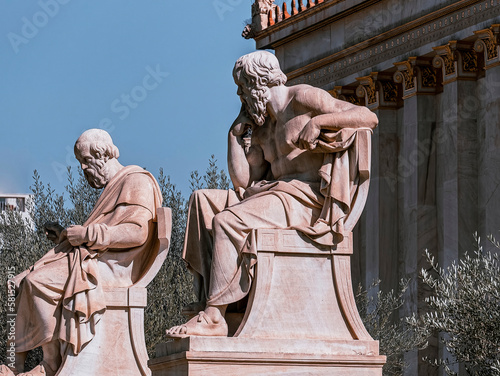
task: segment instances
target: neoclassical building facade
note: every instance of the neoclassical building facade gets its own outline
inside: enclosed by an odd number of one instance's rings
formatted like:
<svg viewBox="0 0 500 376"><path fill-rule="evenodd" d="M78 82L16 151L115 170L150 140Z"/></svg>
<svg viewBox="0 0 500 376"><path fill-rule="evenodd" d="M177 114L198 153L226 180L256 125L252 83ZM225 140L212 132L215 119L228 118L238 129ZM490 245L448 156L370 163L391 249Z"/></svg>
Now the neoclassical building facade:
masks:
<svg viewBox="0 0 500 376"><path fill-rule="evenodd" d="M355 253L352 268L354 279L368 286L374 280L381 279L380 288L385 291L396 288L401 277L411 278L407 302L400 315L423 311L423 298L430 293L418 279L420 269L429 267L423 254L427 248L445 268L465 253L474 249L474 231L482 237L500 231L500 0L300 0L277 4L271 0L257 0L252 7L252 24L245 29L244 36L255 40L257 49L273 49L291 85L305 83L328 90L334 97L368 107L378 115L379 125L372 138L372 175L369 196L365 211L355 231ZM440 356L444 349L434 339L426 350L408 354L406 360L410 366L406 372L410 375L431 375L439 373L419 360L424 356ZM489 246L485 239L483 247Z"/></svg>

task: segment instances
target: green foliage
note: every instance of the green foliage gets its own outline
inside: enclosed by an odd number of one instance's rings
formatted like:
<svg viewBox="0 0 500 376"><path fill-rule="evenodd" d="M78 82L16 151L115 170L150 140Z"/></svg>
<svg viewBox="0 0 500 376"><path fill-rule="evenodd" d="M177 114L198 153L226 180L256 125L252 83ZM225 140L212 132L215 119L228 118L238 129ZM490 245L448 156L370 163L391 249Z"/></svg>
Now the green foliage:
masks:
<svg viewBox="0 0 500 376"><path fill-rule="evenodd" d="M380 353L387 356L387 361L383 369L383 375L402 375L406 367L403 356L407 352L419 348L425 348L430 332L427 328L416 321L409 324L405 318L396 319L398 310L402 307L405 301L404 297L409 285L409 280L401 279L398 292L393 291L385 292L379 290L380 281L376 281L366 290L360 285L355 296L357 306L362 320L366 328L370 334L375 340L379 340Z"/></svg>
<svg viewBox="0 0 500 376"><path fill-rule="evenodd" d="M219 172L216 164L217 160L216 160L214 155L212 155L209 161L209 165L205 174L204 179L206 184L206 188L211 189L227 189L229 185L227 178L223 170Z"/></svg>
<svg viewBox="0 0 500 376"><path fill-rule="evenodd" d="M163 198L163 206L170 207L172 211L172 226L171 243L166 261L153 281L148 287L148 306L145 313L145 333L149 356L154 358L154 349L156 344L165 341L165 330L169 327L183 323L185 319L180 313L181 307L193 301L195 297L192 287L192 279L182 258L182 253L187 213L186 201L171 181L169 176L165 176L161 168L158 179Z"/></svg>
<svg viewBox="0 0 500 376"><path fill-rule="evenodd" d="M458 375L454 370L461 363L469 374L475 376L500 375L500 283L499 252L483 252L478 238L477 245L473 255L466 254L462 259L454 261L447 269L439 267L434 257L428 252L425 253L431 269L421 271L422 281L432 289L432 295L426 299L428 307L427 312L419 317L415 314L407 318L395 319L396 313L404 303L404 294L408 287L408 281L401 280L399 291L386 293L377 290L380 282L374 283L368 290L358 289L356 300L361 317L367 329L373 338L380 341L380 353L387 355L387 362L383 370L384 375L402 375L405 367L403 356L405 352L425 347L427 338L434 333L439 333L441 340L452 357L439 359L425 359L436 367L442 367L447 375ZM491 238L491 242L500 250L500 245L495 239Z"/></svg>
<svg viewBox="0 0 500 376"><path fill-rule="evenodd" d="M424 322L429 328L443 333L441 339L453 359L444 359L430 360L434 365L443 367L448 375L456 375L451 366L457 362L463 364L470 375L484 376L500 374L500 282L499 253L483 252L480 242L476 235L476 248L472 255L467 254L459 261L454 261L448 268L440 268L433 256L427 251L426 255L432 270L422 270L421 275L424 282L433 289L433 295L426 299L430 309L423 317ZM492 243L500 250L500 245L495 239L491 238Z"/></svg>
<svg viewBox="0 0 500 376"><path fill-rule="evenodd" d="M190 191L193 192L196 190L204 188L203 187L202 177L199 174L197 170L196 170L192 172L191 173L190 178L189 183L190 181Z"/></svg>
<svg viewBox="0 0 500 376"><path fill-rule="evenodd" d="M154 357L154 349L157 343L165 341L165 329L184 323L186 319L180 312L182 307L196 300L196 296L193 289L192 278L182 258L182 252L186 226L188 203L184 198L181 193L171 181L169 176L165 176L161 168L157 179L163 194L163 205L172 209L172 233L171 244L167 259L154 281L148 288L148 305L145 315L145 333L149 356ZM228 189L229 185L228 179L224 171L217 168L215 156L211 155L206 173L201 177L197 171L191 172L190 185L191 193L195 190L204 188L219 189Z"/></svg>
<svg viewBox="0 0 500 376"><path fill-rule="evenodd" d="M34 224L34 228L38 236L37 239L44 248L41 249L50 249L51 242L46 239L44 231L44 224L47 222L58 222L63 226L68 225L68 219L64 207L64 196L56 194L49 184L45 187L41 180L37 171L35 169L33 177L34 183L30 188L33 199L33 204L28 210ZM8 249L15 250L20 250L27 244L23 242L15 247ZM40 248L39 252L43 252Z"/></svg>

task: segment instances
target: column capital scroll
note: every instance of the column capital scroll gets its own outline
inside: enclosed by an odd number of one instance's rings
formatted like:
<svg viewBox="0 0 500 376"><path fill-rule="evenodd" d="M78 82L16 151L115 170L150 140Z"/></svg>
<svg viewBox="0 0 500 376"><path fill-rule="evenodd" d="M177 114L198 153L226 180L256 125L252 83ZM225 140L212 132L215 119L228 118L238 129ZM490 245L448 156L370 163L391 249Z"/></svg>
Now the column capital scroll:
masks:
<svg viewBox="0 0 500 376"><path fill-rule="evenodd" d="M398 89L398 85L392 81L392 73L384 72L373 72L368 76L360 77L355 79L358 81L359 85L356 89L356 94L359 98L363 98L366 106L373 111L381 108L398 108L401 104L399 98L400 89Z"/></svg>
<svg viewBox="0 0 500 376"><path fill-rule="evenodd" d="M500 24L493 24L490 28L476 31L473 33L476 35L477 39L474 44L474 49L482 59L483 65L485 70L491 68L500 64Z"/></svg>
<svg viewBox="0 0 500 376"><path fill-rule="evenodd" d="M328 91L334 98L345 101L357 105L364 105L364 101L356 95L356 88L355 88L348 86L335 86L333 90Z"/></svg>
<svg viewBox="0 0 500 376"><path fill-rule="evenodd" d="M458 80L473 80L477 79L478 73L477 57L473 43L461 41L452 40L445 45L436 47L432 47L436 53L433 59L433 66L442 71L442 83L447 84Z"/></svg>
<svg viewBox="0 0 500 376"><path fill-rule="evenodd" d="M403 99L406 99L414 95L420 94L427 95L432 95L438 92L440 88L437 81L437 75L432 63L432 59L423 57L409 57L406 61L395 63L397 70L394 74L393 78L396 83L402 84L403 88Z"/></svg>

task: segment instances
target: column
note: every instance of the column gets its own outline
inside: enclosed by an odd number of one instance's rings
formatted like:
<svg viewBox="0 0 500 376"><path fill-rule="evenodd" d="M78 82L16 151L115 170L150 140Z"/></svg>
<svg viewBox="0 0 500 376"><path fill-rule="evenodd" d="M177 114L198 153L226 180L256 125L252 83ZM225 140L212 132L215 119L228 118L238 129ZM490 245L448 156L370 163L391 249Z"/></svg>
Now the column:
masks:
<svg viewBox="0 0 500 376"><path fill-rule="evenodd" d="M479 78L476 93L480 105L477 116L478 126L478 190L479 222L478 229L486 249L493 247L485 239L486 235L493 233L499 239L498 232L500 228L500 133L500 48L499 43L500 25L496 24L489 28L475 32L477 39L474 46L474 50L478 53L479 63L483 76Z"/></svg>
<svg viewBox="0 0 500 376"><path fill-rule="evenodd" d="M438 103L436 139L437 163L437 210L438 232L438 262L443 267L447 267L460 258L467 251L471 252L473 243L473 233L477 230L478 222L477 206L478 202L477 185L477 109L476 82L478 74L477 57L471 42L451 41L448 44L434 48L436 55L433 60L433 65L441 71L443 90ZM440 342L439 351L440 358L449 358L450 354ZM460 374L466 374L455 365L451 369Z"/></svg>
<svg viewBox="0 0 500 376"><path fill-rule="evenodd" d="M439 241L438 252L438 260L443 267L451 265L452 261L456 260L466 252L472 250L473 234L477 230L478 224L477 206L478 202L477 177L477 123L476 119L478 99L476 93L476 81L478 74L477 58L472 43L451 41L446 45L434 48L437 54L434 58L433 63L435 67L440 69L442 73L443 91L439 105L437 128L436 147L438 155L437 172L438 232Z"/></svg>
<svg viewBox="0 0 500 376"><path fill-rule="evenodd" d="M397 161L398 145L397 136L399 108L402 106L401 87L392 80L392 74L384 72L373 72L368 76L357 78L359 85L356 91L358 97L362 98L366 106L377 114L379 121L379 125L374 131L372 139L372 162L370 188L365 213L362 219L365 242L365 257L364 261L366 272L365 285L369 285L374 280L381 279L380 289L385 292L397 289L399 284L398 261L398 229L397 206Z"/></svg>
<svg viewBox="0 0 500 376"><path fill-rule="evenodd" d="M401 314L406 316L414 312L421 313L425 310L425 297L429 295L429 289L418 279L420 269L427 266L423 255L425 248L434 253L437 247L436 218L436 154L432 146L435 142L435 131L436 123L435 112L436 95L439 91L437 76L430 59L411 57L406 61L395 64L397 70L393 77L395 81L402 84L404 105L402 116L402 125L399 130L398 135L400 146L398 158L398 191L399 253L400 269L403 277L411 278L407 299ZM427 349L420 351L413 351L404 357L409 366L405 374L432 375L436 374L436 369L420 361L423 356L435 357L437 353L437 339L431 339Z"/></svg>

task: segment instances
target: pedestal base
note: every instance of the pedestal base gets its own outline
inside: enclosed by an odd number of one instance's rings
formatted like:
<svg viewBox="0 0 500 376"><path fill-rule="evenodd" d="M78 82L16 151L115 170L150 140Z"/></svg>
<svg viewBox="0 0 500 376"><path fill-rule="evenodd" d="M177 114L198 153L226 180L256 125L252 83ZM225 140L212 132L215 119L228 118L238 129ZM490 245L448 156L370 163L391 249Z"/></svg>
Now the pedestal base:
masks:
<svg viewBox="0 0 500 376"><path fill-rule="evenodd" d="M350 274L350 255L352 251L352 234L345 234L343 242L331 247L320 247L293 230L259 229L255 232L258 260L245 314L232 337L189 337L176 340L157 346L157 358L148 361L153 376L215 375L219 376L278 375L380 376L387 357L379 355L378 341L373 340L365 328L357 310L352 290ZM237 321L227 316L229 325Z"/></svg>
<svg viewBox="0 0 500 376"><path fill-rule="evenodd" d="M252 339L217 337L189 337L159 345L157 349L157 358L150 360L149 365L154 376L216 375L220 376L239 375L289 375L382 376L382 368L385 362L385 356L378 356L378 343L374 341L325 341L303 340Z"/></svg>

